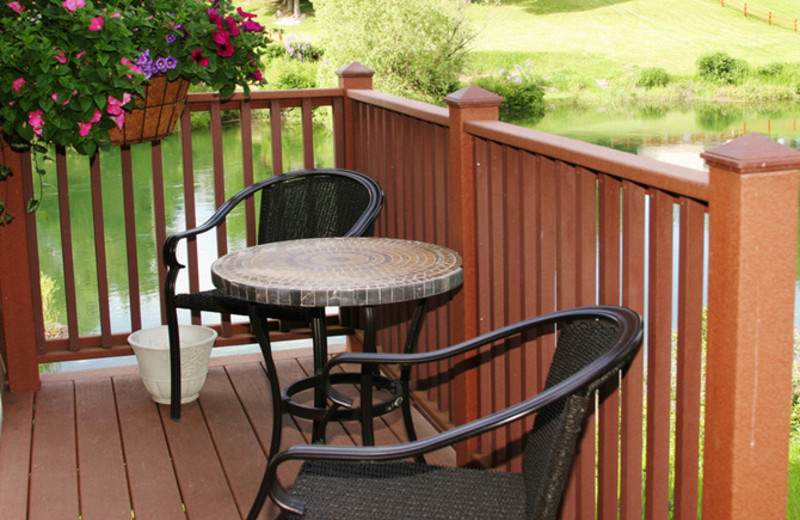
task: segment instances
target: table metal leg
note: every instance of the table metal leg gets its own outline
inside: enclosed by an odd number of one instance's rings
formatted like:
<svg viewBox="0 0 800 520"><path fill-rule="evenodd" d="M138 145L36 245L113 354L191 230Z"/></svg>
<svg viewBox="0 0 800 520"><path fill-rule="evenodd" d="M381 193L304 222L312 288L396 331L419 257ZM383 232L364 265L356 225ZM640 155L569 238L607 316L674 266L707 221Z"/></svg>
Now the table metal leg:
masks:
<svg viewBox="0 0 800 520"><path fill-rule="evenodd" d="M401 370L402 394L402 400L401 407L404 423L409 441L417 440L417 436L415 430L410 406L411 402L409 389L411 369L410 366L403 366ZM409 327L404 348L404 353L409 354L414 352L417 343L420 330L426 307L427 299L420 299L417 303ZM416 460L421 463L425 462L424 455L417 455Z"/></svg>
<svg viewBox="0 0 800 520"><path fill-rule="evenodd" d="M364 365L361 370L362 374L361 383L361 417L362 437L363 445L368 446L374 445L374 432L372 412L372 399L373 377L375 370L375 365ZM375 308L372 306L367 306L362 309L364 321L364 340L363 344L365 352L376 352L376 335Z"/></svg>
<svg viewBox="0 0 800 520"><path fill-rule="evenodd" d="M318 383L314 386L314 407L324 410L327 406L327 400L324 389L321 383L321 375L327 360L328 347L327 346L327 337L324 308L313 308L311 312L311 323L313 350L314 375L317 379ZM312 443L324 442L325 438L325 428L327 421L318 421L314 421L312 432Z"/></svg>

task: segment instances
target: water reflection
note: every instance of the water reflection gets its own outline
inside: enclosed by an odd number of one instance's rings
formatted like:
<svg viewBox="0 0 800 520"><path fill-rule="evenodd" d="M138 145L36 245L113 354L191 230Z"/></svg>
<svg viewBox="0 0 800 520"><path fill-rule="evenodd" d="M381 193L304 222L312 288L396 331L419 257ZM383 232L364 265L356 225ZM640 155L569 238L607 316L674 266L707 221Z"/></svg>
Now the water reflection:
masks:
<svg viewBox="0 0 800 520"><path fill-rule="evenodd" d="M91 335L100 333L100 321L91 180L88 159L70 152L67 157L68 187L58 186L54 164L48 161L41 207L37 219L41 273L54 281L56 286L50 311L54 320L64 324L67 319L58 192L67 188L69 196L72 252L75 269L75 284L79 335ZM119 148L109 148L100 154L104 236L110 306L111 332L130 331L130 295L124 209ZM132 145L134 198L133 202L136 226L137 265L139 274L140 306L143 328L161 324L157 254L161 253L154 234L153 187L150 145ZM167 234L186 229L180 134L177 132L162 142L164 200ZM194 184L196 200L196 221L199 225L209 217L217 206L214 196L213 161L210 130L201 128L192 130ZM223 161L225 176L225 200L243 188L241 133L237 122L223 127ZM268 122L253 123L254 175L257 181L272 175L270 126ZM303 168L302 127L289 119L282 130L284 170ZM324 120L315 126L314 147L316 167L333 167L333 138ZM245 228L240 209L229 216L228 247L234 249L245 244ZM214 233L198 241L201 273L208 273L217 251ZM205 289L211 282L202 277Z"/></svg>
<svg viewBox="0 0 800 520"><path fill-rule="evenodd" d="M700 152L752 131L760 132L788 145L799 149L800 137L797 121L800 116L800 107L760 108L744 105L664 108L653 104L628 110L579 107L556 107L531 126L539 130L601 145L696 169L704 168ZM69 154L68 161L72 237L78 307L78 326L81 336L100 333L90 175L86 158ZM119 153L114 149L101 153L103 206L112 333L130 330L130 305ZM159 246L154 237L153 188L148 145L132 146L135 220L137 228L137 254L143 327L160 325L157 261ZM52 314L57 321L66 322L66 304L57 194L59 187L51 164L41 210L37 215L41 271L56 282ZM179 133L162 142L167 233L185 229L182 164ZM214 212L213 165L210 131L196 128L192 133L197 222L201 223ZM238 124L232 123L223 128L226 199L244 186L241 174L241 138ZM257 180L272 173L270 128L267 123L255 123L253 139L253 155ZM300 124L288 124L283 131L283 170L302 169L303 156ZM333 140L327 125L316 126L314 141L317 167L333 166ZM216 256L216 244L212 233L199 241L201 273L207 272ZM235 249L245 243L244 223L234 218L228 229L230 249ZM800 312L796 312L796 323L800 324Z"/></svg>

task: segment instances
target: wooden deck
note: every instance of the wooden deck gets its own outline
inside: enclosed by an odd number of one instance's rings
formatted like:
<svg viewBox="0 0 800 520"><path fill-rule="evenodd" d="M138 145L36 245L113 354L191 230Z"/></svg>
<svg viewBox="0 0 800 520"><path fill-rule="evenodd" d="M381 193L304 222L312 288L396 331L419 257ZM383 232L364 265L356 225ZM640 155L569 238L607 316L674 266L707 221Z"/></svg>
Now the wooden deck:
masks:
<svg viewBox="0 0 800 520"><path fill-rule="evenodd" d="M198 401L184 406L180 422L170 420L168 406L154 404L140 380L137 366L45 374L40 392L6 393L4 399L5 414L0 447L0 517L7 519L157 520L180 519L238 519L246 516L264 470L269 443L272 412L268 397L268 386L260 355L249 354L212 359L208 378ZM309 351L276 354L281 383L305 376L310 371L311 359ZM405 438L400 414L396 411L376 422L376 444L389 444ZM358 424L330 424L327 441L332 444L351 444L360 442ZM309 422L284 420L283 445L307 442L310 436ZM455 457L451 449L431 455L430 461L453 465ZM435 430L417 414L418 435L425 437ZM277 509L269 501L261 518L275 518ZM296 466L287 468L283 480L292 479Z"/></svg>

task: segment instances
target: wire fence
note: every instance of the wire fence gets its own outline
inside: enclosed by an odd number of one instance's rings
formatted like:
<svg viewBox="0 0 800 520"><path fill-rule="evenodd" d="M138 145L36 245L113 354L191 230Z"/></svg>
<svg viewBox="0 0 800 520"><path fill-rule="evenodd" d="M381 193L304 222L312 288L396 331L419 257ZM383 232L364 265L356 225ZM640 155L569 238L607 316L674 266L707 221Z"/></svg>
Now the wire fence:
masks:
<svg viewBox="0 0 800 520"><path fill-rule="evenodd" d="M722 6L736 9L742 12L745 17L755 17L765 21L770 25L777 25L789 28L794 30L794 32L798 32L798 18L790 18L776 14L776 13L755 7L745 2L739 2L735 0L719 0Z"/></svg>

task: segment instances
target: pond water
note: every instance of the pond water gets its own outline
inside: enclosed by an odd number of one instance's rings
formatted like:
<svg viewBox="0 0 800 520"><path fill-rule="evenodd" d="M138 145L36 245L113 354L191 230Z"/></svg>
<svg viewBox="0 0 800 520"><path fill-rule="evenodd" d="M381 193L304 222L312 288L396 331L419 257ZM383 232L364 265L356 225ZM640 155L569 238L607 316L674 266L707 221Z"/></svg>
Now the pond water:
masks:
<svg viewBox="0 0 800 520"><path fill-rule="evenodd" d="M764 134L783 144L800 150L800 105L766 106L736 103L724 105L710 105L700 104L677 107L643 106L636 108L617 109L605 107L585 107L567 106L551 107L544 118L537 121L516 123L538 130L653 158L664 162L696 169L705 169L705 164L699 154L705 150L752 132ZM800 329L800 254L798 264L795 291L795 326Z"/></svg>
<svg viewBox="0 0 800 520"><path fill-rule="evenodd" d="M759 108L748 105L713 107L699 106L677 108L645 107L621 110L600 107L586 108L570 106L552 107L545 118L525 124L539 130L610 147L697 169L705 167L699 155L704 150L752 131L760 132L790 146L800 148L800 108ZM78 299L84 306L78 310L80 334L99 334L99 313L95 305L97 290L95 270L89 176L85 158L69 157L70 193ZM104 153L102 157L106 233L113 332L129 330L127 272L124 248L124 224L119 177L118 153ZM63 279L60 274L62 261L55 186L45 186L42 209L37 216L42 272L54 281L47 319L63 323L66 319ZM177 134L163 141L168 232L174 232L185 228L181 203L182 180L179 138ZM144 327L159 325L155 245L147 232L138 245ZM146 145L133 147L137 221L146 227L152 219L152 187L147 149ZM225 127L226 152L225 156L226 190L230 196L241 188L238 127L232 124ZM201 186L211 182L212 164L208 132L196 129L193 133L196 185ZM287 127L284 134L284 164L286 169L301 168L302 152L299 146L299 128ZM256 168L269 168L269 124L257 124L254 133ZM331 166L333 154L328 131L324 125L316 130L315 143L319 166ZM198 190L198 223L214 211L213 194L208 190ZM232 248L244 242L243 230L232 230ZM208 250L209 265L215 256L215 243L199 246ZM46 181L55 185L55 175L48 173ZM800 325L800 312L795 311L795 323Z"/></svg>

